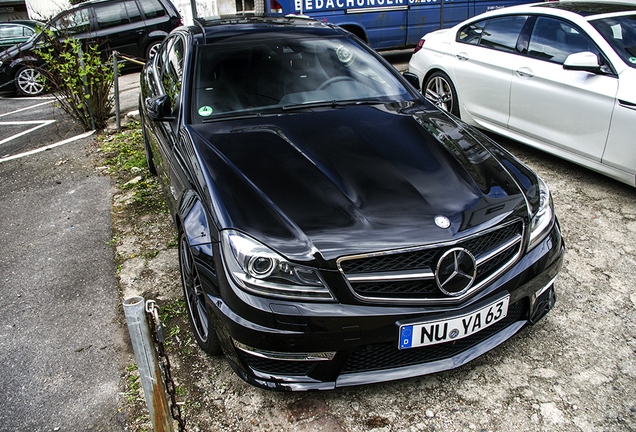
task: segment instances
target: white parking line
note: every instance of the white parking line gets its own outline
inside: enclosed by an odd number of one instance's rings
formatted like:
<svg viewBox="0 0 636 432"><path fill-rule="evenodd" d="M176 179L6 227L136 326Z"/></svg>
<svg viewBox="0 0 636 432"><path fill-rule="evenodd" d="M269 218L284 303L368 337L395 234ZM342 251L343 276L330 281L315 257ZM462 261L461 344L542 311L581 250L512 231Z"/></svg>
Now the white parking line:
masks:
<svg viewBox="0 0 636 432"><path fill-rule="evenodd" d="M51 100L49 100L45 102L19 109L8 113L0 114L0 118L1 117L17 113L23 111L33 108L48 104L55 101L55 99Z"/></svg>
<svg viewBox="0 0 636 432"><path fill-rule="evenodd" d="M36 126L0 141L0 145L36 130L42 127L46 126L55 122L55 120L36 120L32 121L24 121L4 122L0 122L0 126L4 125L9 126L14 126L34 124L38 126Z"/></svg>
<svg viewBox="0 0 636 432"><path fill-rule="evenodd" d="M88 137L95 133L95 131L90 131L83 134L69 138L65 140L49 145L27 152L3 158L0 158L0 163L27 156L48 150L49 150L62 145L84 138Z"/></svg>

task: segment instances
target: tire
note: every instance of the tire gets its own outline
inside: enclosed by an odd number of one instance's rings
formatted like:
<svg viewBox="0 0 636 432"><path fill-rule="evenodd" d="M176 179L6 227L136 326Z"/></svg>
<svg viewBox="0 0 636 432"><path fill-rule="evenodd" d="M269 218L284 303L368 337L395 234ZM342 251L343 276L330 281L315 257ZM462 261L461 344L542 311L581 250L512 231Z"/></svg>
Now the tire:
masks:
<svg viewBox="0 0 636 432"><path fill-rule="evenodd" d="M423 86L422 92L426 99L439 108L456 116L456 117L460 117L458 97L454 86L451 79L444 72L438 71L429 76Z"/></svg>
<svg viewBox="0 0 636 432"><path fill-rule="evenodd" d="M206 295L202 289L198 273L186 234L181 230L179 241L179 259L184 296L192 330L198 344L202 350L211 355L217 355L221 353L220 343L213 324L211 314L206 303Z"/></svg>
<svg viewBox="0 0 636 432"><path fill-rule="evenodd" d="M141 118L142 134L144 144L146 161L148 170L152 175L157 175L157 171L153 159L152 149L150 147L147 135L145 124L143 118L143 114L140 109Z"/></svg>
<svg viewBox="0 0 636 432"><path fill-rule="evenodd" d="M160 47L162 42L160 41L156 41L150 43L146 50L146 60L151 60L158 51Z"/></svg>
<svg viewBox="0 0 636 432"><path fill-rule="evenodd" d="M19 95L30 96L38 96L45 93L45 79L39 69L31 66L22 66L17 72L15 76L15 83L16 91Z"/></svg>

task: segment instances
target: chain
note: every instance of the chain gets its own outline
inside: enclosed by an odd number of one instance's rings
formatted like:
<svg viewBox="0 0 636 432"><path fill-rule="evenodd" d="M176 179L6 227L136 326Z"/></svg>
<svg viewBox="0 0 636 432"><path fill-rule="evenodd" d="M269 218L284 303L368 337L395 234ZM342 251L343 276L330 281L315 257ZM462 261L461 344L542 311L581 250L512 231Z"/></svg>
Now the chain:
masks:
<svg viewBox="0 0 636 432"><path fill-rule="evenodd" d="M130 62L138 64L143 66L144 65L146 64L146 61L142 61L141 59L122 54L123 53L118 53L117 56Z"/></svg>
<svg viewBox="0 0 636 432"><path fill-rule="evenodd" d="M171 372L170 362L164 346L165 336L164 328L159 316L159 309L154 300L146 300L146 309L147 315L152 331L154 341L158 348L158 355L160 359L162 369L164 376L164 382L167 392L170 396L170 409L172 418L178 422L180 432L185 432L185 421L182 415L181 408L177 403L176 396L176 387Z"/></svg>

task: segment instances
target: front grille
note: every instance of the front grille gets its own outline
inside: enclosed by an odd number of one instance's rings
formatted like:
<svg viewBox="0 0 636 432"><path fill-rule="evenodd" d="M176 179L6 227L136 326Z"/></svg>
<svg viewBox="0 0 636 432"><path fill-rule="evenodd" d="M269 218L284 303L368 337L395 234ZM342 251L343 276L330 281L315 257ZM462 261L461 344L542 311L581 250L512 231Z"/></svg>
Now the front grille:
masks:
<svg viewBox="0 0 636 432"><path fill-rule="evenodd" d="M248 365L253 370L263 373L274 375L297 376L306 376L311 370L317 362L313 361L296 361L274 360L252 355L244 352L242 354Z"/></svg>
<svg viewBox="0 0 636 432"><path fill-rule="evenodd" d="M371 282L355 284L356 292L361 295L367 297L371 297L375 296L382 297L386 296L409 297L415 298L424 297L435 297L442 294L439 290L434 280L415 280L413 281Z"/></svg>
<svg viewBox="0 0 636 432"><path fill-rule="evenodd" d="M411 270L423 268L429 266L438 251L432 248L427 250L420 250L409 252L391 254L354 259L342 260L341 267L346 274L353 273L363 273L382 272L402 270Z"/></svg>
<svg viewBox="0 0 636 432"><path fill-rule="evenodd" d="M362 346L358 347L349 357L342 372L342 374L391 369L427 363L449 358L468 350L498 333L514 323L526 318L527 310L527 301L521 301L509 307L508 315L504 319L481 331L465 338L453 341L425 347L407 349L401 350L397 348L397 342Z"/></svg>
<svg viewBox="0 0 636 432"><path fill-rule="evenodd" d="M382 252L361 256L341 258L337 263L355 295L363 300L376 302L409 301L427 301L452 300L461 301L469 294L483 287L512 265L518 258L522 252L523 223L519 220L482 234L440 245L425 246L397 251ZM438 289L434 274L439 258L448 250L455 247L461 247L471 252L477 262L477 275L472 287L467 293L458 297L449 297ZM420 273L417 277L405 277L404 273Z"/></svg>

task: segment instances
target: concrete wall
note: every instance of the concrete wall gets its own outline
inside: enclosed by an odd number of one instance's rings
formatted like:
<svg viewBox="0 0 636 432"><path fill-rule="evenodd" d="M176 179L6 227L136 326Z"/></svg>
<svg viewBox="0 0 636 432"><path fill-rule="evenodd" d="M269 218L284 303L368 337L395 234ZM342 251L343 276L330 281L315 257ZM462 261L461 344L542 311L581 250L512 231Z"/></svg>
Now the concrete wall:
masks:
<svg viewBox="0 0 636 432"><path fill-rule="evenodd" d="M66 0L25 0L30 20L31 19L43 21L47 21L58 13L71 7L71 4Z"/></svg>

